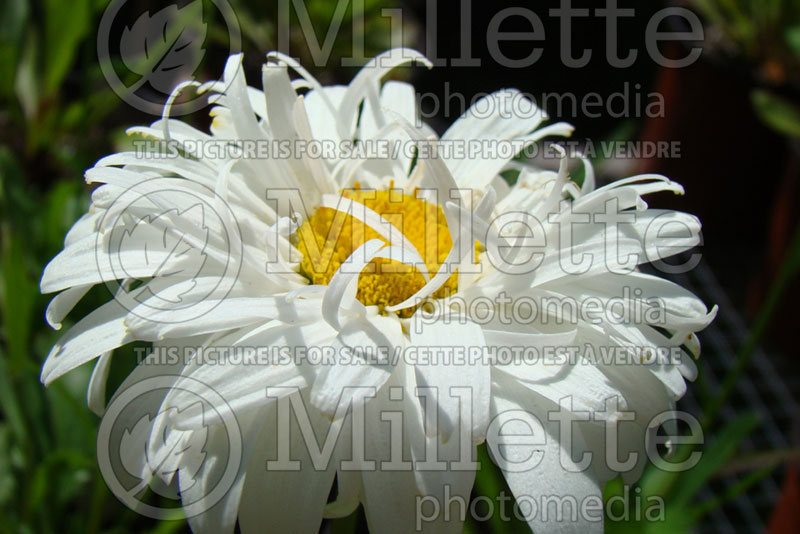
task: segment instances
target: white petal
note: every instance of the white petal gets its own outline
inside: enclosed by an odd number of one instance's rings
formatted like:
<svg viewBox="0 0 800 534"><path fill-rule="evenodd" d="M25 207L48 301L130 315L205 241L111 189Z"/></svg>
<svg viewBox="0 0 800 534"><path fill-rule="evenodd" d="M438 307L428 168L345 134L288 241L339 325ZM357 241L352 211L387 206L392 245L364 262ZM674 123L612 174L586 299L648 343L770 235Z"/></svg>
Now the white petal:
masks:
<svg viewBox="0 0 800 534"><path fill-rule="evenodd" d="M189 525L195 534L233 534L239 512L246 473L257 442L257 437L261 432L264 420L257 413L245 415L237 414L236 418L241 434L241 451L230 451L230 437L226 426L220 425L208 427L206 441L203 448L206 457L194 478L184 479L179 475L179 485L182 501L186 503L199 502L211 495L219 478L228 468L229 461L238 461L238 467L233 482L220 501L202 513L188 518Z"/></svg>
<svg viewBox="0 0 800 534"><path fill-rule="evenodd" d="M124 324L124 318L127 312L116 300L112 300L85 317L63 335L50 352L43 366L41 377L42 382L47 385L57 378L84 363L133 340Z"/></svg>
<svg viewBox="0 0 800 534"><path fill-rule="evenodd" d="M379 250L386 245L379 239L371 239L357 248L335 273L331 279L322 301L322 316L335 330L341 330L339 315L340 310L346 295L350 297L343 306L353 307L363 311L364 305L355 300L357 278L361 272L376 256Z"/></svg>
<svg viewBox="0 0 800 534"><path fill-rule="evenodd" d="M414 256L404 259L404 263L410 263L419 269L427 281L429 277L425 263L415 245L403 234L402 229L398 228L384 217L365 205L340 195L323 195L320 206L332 209L346 214L367 225L382 237L387 240L390 245L404 249Z"/></svg>
<svg viewBox="0 0 800 534"><path fill-rule="evenodd" d="M93 284L85 284L66 289L51 299L46 310L46 319L49 325L57 330L61 329L61 322L80 300L93 286Z"/></svg>
<svg viewBox="0 0 800 534"><path fill-rule="evenodd" d="M390 470L377 468L362 470L361 475L364 487L363 504L370 532L414 532L416 528L416 514L417 500L420 494L414 473L409 469ZM380 420L382 414L401 413L404 418L404 434L412 418L418 419L416 425L421 427L422 423L419 404L413 396L413 389L407 389L405 382L405 375L410 374L410 378L413 382L413 370L406 374L404 369L398 369L375 399L365 405L365 421L379 421L368 429L365 436L365 458L377 462L392 460L392 430L389 422ZM409 465L410 453L408 439L399 440L399 451L393 452Z"/></svg>
<svg viewBox="0 0 800 534"><path fill-rule="evenodd" d="M419 386L435 388L438 393L439 427L445 442L460 426L465 410L469 411L472 427L472 437L477 442L483 441L489 420L490 368L484 350L486 346L482 328L468 319L452 315L432 323L420 325L419 332L412 330L411 335L412 347L429 349L440 348L438 361L428 361L415 365ZM471 394L471 404L462 406L463 402L458 395Z"/></svg>
<svg viewBox="0 0 800 534"><path fill-rule="evenodd" d="M494 396L492 400L492 414L502 432L498 437L490 433L488 438L491 450L497 450L504 460L500 464L508 484L521 507L525 501L534 501L538 507L536 515L527 518L529 526L536 532L579 533L603 533L603 512L602 489L591 470L572 472L579 467L571 461L572 450L584 450L580 432L572 431L573 444L570 451L565 444L560 442L558 425L549 421L545 408L525 400L525 393L504 387L503 397ZM552 503L553 498L558 498L556 506L560 508L562 501L570 501L564 508L566 517L554 521L555 511L550 508L547 521L543 519L542 504ZM505 447L506 437L514 434L533 435L530 443L539 442L536 446L517 445L511 440ZM540 457L539 464L529 470L516 472L532 454ZM595 515L581 513L581 504L593 500ZM569 453L561 454L562 448ZM525 512L528 508L520 508Z"/></svg>
<svg viewBox="0 0 800 534"><path fill-rule="evenodd" d="M191 306L186 309L190 316L199 315L195 318L180 322L162 322L159 318L169 321L170 317L175 317L175 313L167 309L162 313L157 311L145 301L138 313L136 308L131 316L126 319L127 327L141 340L156 340L171 337L182 337L227 330L273 319L289 324L299 324L311 322L319 318L320 299L296 299L289 301L284 297L211 297L197 303L206 312L201 315ZM184 306L192 301L184 300Z"/></svg>
<svg viewBox="0 0 800 534"><path fill-rule="evenodd" d="M326 504L324 515L325 518L339 518L348 516L358 508L363 490L363 486L360 473L355 471L347 470L338 470L336 474L337 496L335 500Z"/></svg>
<svg viewBox="0 0 800 534"><path fill-rule="evenodd" d="M219 340L207 347L209 358L218 355L216 360L197 365L185 375L188 379L206 384L220 394L233 409L241 413L266 405L273 400L266 396L266 388L277 386L305 387L313 378L300 359L304 354L300 349L330 345L336 333L323 322L319 322L301 326L287 325L279 323L258 327L234 340L228 337ZM235 350L239 348L287 349L288 361L246 361L233 354L226 357L222 351L214 353L215 347ZM192 394L177 387L170 395L172 404L180 406L190 402ZM191 428L202 421L176 418L176 424L183 428ZM278 350L264 350L264 356L276 356Z"/></svg>
<svg viewBox="0 0 800 534"><path fill-rule="evenodd" d="M419 52L405 48L396 48L387 51L373 58L361 69L348 86L340 112L340 120L344 130L341 135L343 139L351 139L353 136L358 108L366 96L368 90L377 86L382 78L394 68L400 65L414 61L418 61L430 68L432 64Z"/></svg>
<svg viewBox="0 0 800 534"><path fill-rule="evenodd" d="M323 470L315 470L295 417L291 415L290 443L291 459L300 461L300 469L292 471L267 470L267 460L277 460L278 439L288 439L277 425L277 404L273 403L264 409L266 422L257 443L248 469L239 512L239 521L244 534L255 534L263 532L318 532L322 519L323 513L336 471L335 466L330 464ZM317 436L323 438L332 424L320 415L306 401L307 411L312 428Z"/></svg>
<svg viewBox="0 0 800 534"><path fill-rule="evenodd" d="M331 344L336 354L336 362L331 365L323 365L315 380L310 393L311 401L324 415L332 420L337 416L337 408L343 405L359 406L375 395L388 379L395 366L395 356L402 347L403 337L400 322L396 317L374 316L364 320L352 319L343 325L335 343ZM348 350L346 359L343 350Z"/></svg>
<svg viewBox="0 0 800 534"><path fill-rule="evenodd" d="M104 414L106 403L106 385L110 369L111 360L113 352L109 351L101 355L98 359L91 376L87 390L87 402L88 406L95 414L100 415Z"/></svg>

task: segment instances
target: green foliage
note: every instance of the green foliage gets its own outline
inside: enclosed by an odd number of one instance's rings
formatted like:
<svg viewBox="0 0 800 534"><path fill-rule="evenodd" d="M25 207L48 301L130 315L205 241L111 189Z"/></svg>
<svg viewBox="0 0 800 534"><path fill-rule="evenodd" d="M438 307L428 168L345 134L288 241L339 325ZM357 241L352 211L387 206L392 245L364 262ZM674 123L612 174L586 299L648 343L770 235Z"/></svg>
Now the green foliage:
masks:
<svg viewBox="0 0 800 534"><path fill-rule="evenodd" d="M691 0L693 4L705 18L708 24L718 30L722 37L720 52L727 53L731 50L735 51L736 55L752 64L759 77L771 85L793 84L796 88L800 86L800 2L793 0Z"/></svg>
<svg viewBox="0 0 800 534"><path fill-rule="evenodd" d="M69 2L64 2L60 0L45 0L44 35L42 42L46 53L42 56L44 60L44 67L41 77L42 94L50 94L54 92L60 87L64 77L73 63L78 49L87 34L90 27L90 0L73 0Z"/></svg>
<svg viewBox="0 0 800 534"><path fill-rule="evenodd" d="M786 136L794 138L800 138L800 108L794 103L775 94L765 90L755 90L751 95L752 104L758 116L769 126L778 132Z"/></svg>
<svg viewBox="0 0 800 534"><path fill-rule="evenodd" d="M792 0L692 0L694 4L706 18L708 24L717 29L723 37L721 52L728 54L732 51L751 66L756 80L770 89L756 89L751 96L754 110L761 120L782 135L794 138L800 137L800 109L797 103L774 94L771 89L787 86L792 87L794 92L800 91L800 2Z"/></svg>

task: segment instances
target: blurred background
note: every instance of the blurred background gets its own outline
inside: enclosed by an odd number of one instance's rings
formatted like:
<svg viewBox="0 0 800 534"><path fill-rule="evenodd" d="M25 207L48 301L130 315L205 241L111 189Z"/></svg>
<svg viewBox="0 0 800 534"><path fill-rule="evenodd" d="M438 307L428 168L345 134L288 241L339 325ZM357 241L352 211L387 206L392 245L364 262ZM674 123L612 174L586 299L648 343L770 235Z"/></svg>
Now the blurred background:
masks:
<svg viewBox="0 0 800 534"><path fill-rule="evenodd" d="M632 492L613 480L606 488L606 499L665 497L665 521L650 523L640 518L607 522L607 532L800 532L800 431L797 406L800 390L800 364L797 337L800 254L798 211L800 167L800 0L700 0L619 3L632 11L619 21L616 43L608 44L606 22L594 12L604 2L573 2L573 8L591 8L591 14L573 19L570 41L575 58L587 49L592 55L581 67L564 65L560 19L549 15L561 2L543 1L521 6L537 14L544 27L543 56L524 69L504 66L486 40L494 16L513 5L502 2L339 2L307 0L301 3L320 44L340 14L341 28L331 33L330 59L314 66L314 52L292 6L289 25L279 23L278 10L291 2L233 0L165 2L84 0L4 0L0 10L0 533L188 532L184 520L156 522L134 514L111 496L96 467L95 444L98 417L86 407L85 392L91 366L84 366L45 389L38 381L42 362L59 335L43 321L48 298L39 295L38 282L44 265L61 249L65 232L87 207L90 191L81 176L100 157L131 146L124 129L157 119L129 98L134 93L156 103L165 101L163 85L185 79L218 79L231 48L242 48L249 84L260 87L260 67L266 52L282 45L324 83L347 83L357 68L340 66L362 35L367 58L401 42L444 60L436 69L398 69L393 76L415 81L426 118L440 133L463 111L451 95L461 93L466 99L504 87L515 87L534 96L553 117L576 125L575 143L589 149L602 181L642 172L662 173L686 186L686 196L649 198L652 204L695 213L704 223L701 265L673 278L721 310L716 322L702 334L701 376L678 406L700 418L706 432L705 456L694 469L677 475L649 469ZM169 25L190 4L204 13L193 30L202 61L188 62L157 84L147 84L134 52L126 51L124 41L144 15ZM693 64L680 68L661 67L648 52L646 36L652 18L665 7L690 9L702 22L702 38L660 45L663 56L683 59L697 45L703 51ZM638 158L630 150L615 158L605 157L600 142L673 142L671 154ZM485 461L472 496L493 496L505 489L502 476ZM468 521L466 532L527 532L526 525L493 519ZM130 347L114 360L109 388L111 392L136 362ZM361 512L323 525L325 532L366 531ZM105 287L94 289L71 316L77 318L110 298ZM507 58L523 60L534 45L523 41L504 41L499 50ZM613 45L621 58L634 49L639 56L623 68L610 68L606 55ZM588 115L580 105L591 93L627 107L600 106ZM530 22L520 15L503 20L500 31L531 31ZM665 17L660 31L691 32L684 16ZM221 5L229 5L242 35L236 44ZM183 119L205 129L210 121L201 110ZM384 8L400 9L403 24L394 27ZM108 67L121 74L116 92L108 80ZM480 59L480 67L460 64L454 58ZM569 94L579 105L550 98L554 94ZM97 42L103 33L124 44Z"/></svg>

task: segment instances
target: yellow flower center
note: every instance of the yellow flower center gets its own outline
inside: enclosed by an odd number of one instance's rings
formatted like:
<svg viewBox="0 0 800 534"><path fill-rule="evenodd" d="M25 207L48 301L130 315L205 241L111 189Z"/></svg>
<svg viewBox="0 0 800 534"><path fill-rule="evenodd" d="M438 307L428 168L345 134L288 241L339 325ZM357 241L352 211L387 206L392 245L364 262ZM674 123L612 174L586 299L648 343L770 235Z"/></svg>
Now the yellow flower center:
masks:
<svg viewBox="0 0 800 534"><path fill-rule="evenodd" d="M364 205L377 213L399 230L416 248L423 260L431 277L437 272L453 246L445 215L441 207L392 188L383 191L363 190L356 183L356 189L343 191L342 196ZM359 246L372 239L386 240L367 224L344 212L322 206L298 229L296 245L303 256L300 272L314 284L327 285L340 266ZM366 266L359 276L356 298L365 305L376 305L383 311L384 307L402 303L425 285L425 278L416 267L392 259L376 258ZM433 294L433 298L443 298L457 291L457 273L455 273ZM409 317L416 308L412 307L397 312L402 317Z"/></svg>

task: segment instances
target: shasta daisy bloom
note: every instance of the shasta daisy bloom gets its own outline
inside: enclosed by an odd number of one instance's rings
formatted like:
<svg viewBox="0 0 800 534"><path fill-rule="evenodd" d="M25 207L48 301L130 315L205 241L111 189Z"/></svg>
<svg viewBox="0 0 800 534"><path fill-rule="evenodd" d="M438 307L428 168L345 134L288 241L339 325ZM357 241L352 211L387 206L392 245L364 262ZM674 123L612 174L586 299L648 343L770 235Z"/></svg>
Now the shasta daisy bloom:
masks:
<svg viewBox="0 0 800 534"><path fill-rule="evenodd" d="M118 153L102 159L85 174L88 183L97 183L89 210L67 234L64 250L46 266L41 291L57 292L46 313L55 329L94 284L113 284L116 297L75 324L56 344L42 368L45 385L84 363L97 359L88 390L88 404L100 415L106 410L105 385L114 349L135 341L152 342L152 353L135 368L109 402L102 432L115 401L157 376L158 387L132 400L120 423L125 433L119 462L144 486L177 486L192 530L198 532L285 530L316 531L324 517L344 517L363 504L371 531L460 531L464 507L443 512L455 498L468 503L476 471L475 448L485 441L518 501L565 495L579 503L600 498L604 482L620 474L632 482L644 466L645 431L653 417L671 408L696 373L697 336L715 316L695 296L672 282L638 271L636 266L690 249L699 243L699 220L683 213L649 209L642 196L663 190L683 194L680 185L655 175L636 176L596 189L592 166L584 160L582 185L573 182L562 150L557 173L515 163L514 154L545 137L570 135L572 128L563 122L544 126L547 115L519 92L506 89L480 99L440 137L420 121L412 85L383 79L392 68L409 62L428 63L418 52L396 48L370 61L347 86L322 86L291 58L272 52L262 72L263 91L246 85L239 55L229 58L222 80L199 86L212 104L210 134L168 116L172 101L191 83L179 86L168 101L161 120L129 132L167 151ZM602 532L602 516L558 523L532 510L526 517L535 532ZM605 460L608 446L616 459L637 451L639 460L621 466ZM224 493L196 507L222 478L228 480ZM534 449L512 445L520 433L537 436ZM225 415L234 415L241 446L234 447ZM197 387L208 388L207 409L197 409ZM509 187L500 172L518 170L516 183ZM592 462L579 463L580 452L595 453ZM566 435L558 418L576 423ZM619 435L615 443L606 440L610 427ZM421 505L438 504L436 515Z"/></svg>

